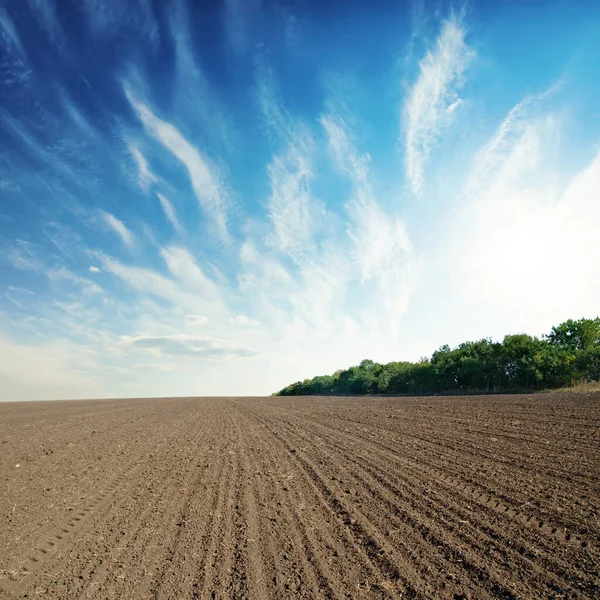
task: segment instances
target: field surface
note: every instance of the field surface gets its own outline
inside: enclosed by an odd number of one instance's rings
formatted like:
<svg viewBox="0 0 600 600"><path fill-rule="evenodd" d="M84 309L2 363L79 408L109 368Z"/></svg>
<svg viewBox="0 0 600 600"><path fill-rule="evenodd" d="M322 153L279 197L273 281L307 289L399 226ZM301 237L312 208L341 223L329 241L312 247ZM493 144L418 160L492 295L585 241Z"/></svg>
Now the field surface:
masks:
<svg viewBox="0 0 600 600"><path fill-rule="evenodd" d="M160 599L417 598L483 599L490 598L600 598L600 393L519 396L422 398L242 398L141 400L0 404L0 598Z"/></svg>

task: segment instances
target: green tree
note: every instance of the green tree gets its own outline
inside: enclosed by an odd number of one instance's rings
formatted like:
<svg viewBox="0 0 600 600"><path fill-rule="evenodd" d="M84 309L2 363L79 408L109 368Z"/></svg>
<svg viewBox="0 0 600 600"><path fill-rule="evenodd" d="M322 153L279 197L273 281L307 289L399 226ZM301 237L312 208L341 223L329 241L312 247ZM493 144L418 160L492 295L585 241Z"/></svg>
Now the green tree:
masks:
<svg viewBox="0 0 600 600"><path fill-rule="evenodd" d="M542 373L539 371L533 358L536 352L544 343L537 338L526 334L506 335L503 342L502 372L504 381L503 389L534 389L539 386L542 379Z"/></svg>
<svg viewBox="0 0 600 600"><path fill-rule="evenodd" d="M576 321L570 320L552 328L551 332L548 336L548 340L552 345L556 345L574 350L586 350L596 346L600 345L600 318L588 319L584 318Z"/></svg>
<svg viewBox="0 0 600 600"><path fill-rule="evenodd" d="M434 352L430 360L425 358L417 362L393 362L383 365L367 359L349 369L336 371L333 376L325 375L292 384L280 391L279 395L322 394L419 394L452 391L477 391L556 388L586 380L600 380L600 318L592 319L569 320L553 328L550 334L541 340L526 334L506 335L502 343L494 343L489 339L465 342L454 348L444 345Z"/></svg>

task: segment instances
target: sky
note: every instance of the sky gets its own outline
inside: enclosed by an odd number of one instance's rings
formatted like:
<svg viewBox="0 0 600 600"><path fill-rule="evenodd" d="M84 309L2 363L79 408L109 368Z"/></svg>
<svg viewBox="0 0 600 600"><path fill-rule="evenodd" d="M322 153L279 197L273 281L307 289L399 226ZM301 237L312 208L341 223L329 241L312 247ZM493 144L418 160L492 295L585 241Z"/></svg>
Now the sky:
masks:
<svg viewBox="0 0 600 600"><path fill-rule="evenodd" d="M600 3L591 1L463 2L225 0L219 3L172 0L0 0L0 400L106 397L270 394L295 381L349 367L367 358L380 362L420 359L442 345L520 332L542 335L565 319L600 316Z"/></svg>

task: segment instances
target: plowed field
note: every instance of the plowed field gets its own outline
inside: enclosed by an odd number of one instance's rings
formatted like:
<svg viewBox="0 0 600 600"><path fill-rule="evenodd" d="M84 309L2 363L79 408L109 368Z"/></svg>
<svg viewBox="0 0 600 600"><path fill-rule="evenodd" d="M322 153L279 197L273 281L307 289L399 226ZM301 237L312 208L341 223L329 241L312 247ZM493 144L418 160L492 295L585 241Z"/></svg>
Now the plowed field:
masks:
<svg viewBox="0 0 600 600"><path fill-rule="evenodd" d="M0 404L0 598L136 599L439 598L600 598L600 394L548 394L544 395L435 398L239 398L96 401Z"/></svg>

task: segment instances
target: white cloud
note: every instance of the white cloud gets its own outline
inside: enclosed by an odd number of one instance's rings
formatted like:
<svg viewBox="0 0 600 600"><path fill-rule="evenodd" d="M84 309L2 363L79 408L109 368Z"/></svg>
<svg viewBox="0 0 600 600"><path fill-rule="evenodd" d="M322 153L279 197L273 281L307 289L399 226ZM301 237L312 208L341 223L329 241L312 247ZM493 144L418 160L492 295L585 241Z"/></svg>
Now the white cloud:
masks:
<svg viewBox="0 0 600 600"><path fill-rule="evenodd" d="M462 336L499 335L519 331L541 334L563 319L597 316L600 280L592 274L600 272L600 247L596 240L600 225L600 205L597 200L600 183L600 153L570 178L566 185L556 174L556 164L562 159L555 155L559 140L564 140L565 124L557 112L542 115L524 114L524 104L520 103L511 110L501 125L480 152L466 189L470 190L455 222L448 224L448 231L468 231L469 235L439 241L445 255L438 257L440 271L453 274L438 282L447 291L448 307L463 328Z"/></svg>
<svg viewBox="0 0 600 600"><path fill-rule="evenodd" d="M60 339L49 342L17 343L0 334L0 372L5 390L1 400L18 400L83 397L98 392L99 387L90 372L94 364L93 355L83 347L76 347ZM35 365L35 374L32 373L32 365Z"/></svg>
<svg viewBox="0 0 600 600"><path fill-rule="evenodd" d="M488 178L496 167L510 150L518 137L523 131L527 123L527 114L535 99L533 96L528 96L510 110L495 133L483 148L477 154L466 188L467 195L471 196L484 191L484 186L489 182Z"/></svg>
<svg viewBox="0 0 600 600"><path fill-rule="evenodd" d="M473 50L465 43L465 27L457 17L451 16L443 24L434 48L428 52L420 62L418 78L408 92L403 108L403 119L405 130L405 153L406 173L411 191L417 195L422 191L425 179L424 169L433 145L447 124L446 115L454 111L460 103L458 92L464 82L464 74L474 54Z"/></svg>
<svg viewBox="0 0 600 600"><path fill-rule="evenodd" d="M276 135L281 140L291 140L294 136L294 131L298 128L299 124L290 116L283 106L276 86L274 82L274 76L271 68L259 57L257 63L259 74L257 85L257 95L263 118L267 127L267 132Z"/></svg>
<svg viewBox="0 0 600 600"><path fill-rule="evenodd" d="M190 252L186 248L179 246L170 246L161 250L161 255L165 262L171 274L180 281L183 286L192 291L201 298L209 300L216 300L220 298L221 294L218 284L206 275Z"/></svg>
<svg viewBox="0 0 600 600"><path fill-rule="evenodd" d="M92 264L89 268L89 272L96 273L100 272L100 269L97 267L93 265Z"/></svg>
<svg viewBox="0 0 600 600"><path fill-rule="evenodd" d="M30 305L31 303L31 296L35 296L35 293L30 290L23 288L12 286L7 286L4 296L9 302L18 308L22 310L27 310L25 304ZM19 300L17 297L22 295L25 294L25 297L21 297Z"/></svg>
<svg viewBox="0 0 600 600"><path fill-rule="evenodd" d="M75 274L65 267L51 268L47 273L48 280L56 282L66 281L76 285L80 291L86 294L97 294L102 292L102 288L97 284L90 280Z"/></svg>
<svg viewBox="0 0 600 600"><path fill-rule="evenodd" d="M125 265L110 257L103 255L98 255L104 270L116 276L124 282L128 287L146 295L154 296L180 307L194 310L198 308L199 302L197 297L163 275L150 269Z"/></svg>
<svg viewBox="0 0 600 600"><path fill-rule="evenodd" d="M175 334L164 336L122 336L120 340L122 344L130 346L138 350L160 356L164 354L170 355L189 356L214 359L248 358L256 355L255 351L237 342L213 337L188 334Z"/></svg>
<svg viewBox="0 0 600 600"><path fill-rule="evenodd" d="M0 9L0 40L4 49L8 49L12 46L14 50L16 50L21 57L25 57L26 55L23 48L23 45L14 23L5 9Z"/></svg>
<svg viewBox="0 0 600 600"><path fill-rule="evenodd" d="M181 162L187 170L193 189L201 207L213 222L218 235L222 241L229 241L229 235L227 227L227 212L228 198L223 182L216 165L196 147L191 144L175 126L156 117L148 106L137 100L130 91L126 90L127 96L132 106L148 132Z"/></svg>
<svg viewBox="0 0 600 600"><path fill-rule="evenodd" d="M360 274L360 283L365 284L372 280L376 282L386 318L392 331L396 330L414 292L419 268L419 260L413 249L405 222L399 218L386 213L376 199L371 182L369 154L359 155L349 137L345 121L338 115L329 114L322 117L320 121L327 134L330 152L338 169L352 181L353 185L350 198L346 206L349 219L347 233L352 241L350 254Z"/></svg>
<svg viewBox="0 0 600 600"><path fill-rule="evenodd" d="M284 255L289 256L298 267L308 261L317 248L317 236L323 231L327 216L324 204L312 195L311 186L315 175L313 169L313 157L315 142L308 127L299 120L291 117L281 103L271 70L259 60L258 98L267 132L273 136L281 149L272 156L267 168L270 187L270 196L268 202L268 216L271 228L267 236L267 244Z"/></svg>
<svg viewBox="0 0 600 600"><path fill-rule="evenodd" d="M260 324L259 320L252 319L243 314L235 317L230 317L230 323L242 326L256 326Z"/></svg>
<svg viewBox="0 0 600 600"><path fill-rule="evenodd" d="M171 202L161 193L157 193L161 206L166 217L169 222L177 232L181 233L183 232L183 228L178 218L174 208Z"/></svg>
<svg viewBox="0 0 600 600"><path fill-rule="evenodd" d="M99 214L102 219L113 231L117 233L125 245L131 248L135 245L135 239L133 235L124 224L124 223L111 214L105 211L99 210Z"/></svg>
<svg viewBox="0 0 600 600"><path fill-rule="evenodd" d="M34 252L32 244L28 241L24 240L17 240L14 246L6 250L6 256L14 268L27 271L41 271L43 268L43 264Z"/></svg>
<svg viewBox="0 0 600 600"><path fill-rule="evenodd" d="M186 324L193 326L202 326L208 324L209 320L206 316L202 315L190 314L185 314Z"/></svg>
<svg viewBox="0 0 600 600"><path fill-rule="evenodd" d="M312 187L315 177L314 156L318 151L316 140L307 124L290 116L278 98L277 89L272 80L272 71L260 64L258 94L266 126L280 148L267 167L270 186L268 205L269 229L265 232L259 230L254 238L246 240L241 249L240 256L243 270L238 277L240 288L254 304L254 312L265 325L265 330L274 329L276 336L284 336L289 341L312 334L330 338L337 325L342 326L349 263L344 247L343 232L338 231L340 226L339 217L326 210L324 203L313 194Z"/></svg>
<svg viewBox="0 0 600 600"><path fill-rule="evenodd" d="M459 97L458 99L448 106L446 110L448 114L450 114L454 112L463 104L463 100Z"/></svg>
<svg viewBox="0 0 600 600"><path fill-rule="evenodd" d="M498 166L503 164L506 158L512 151L514 147L525 131L531 124L536 112L540 112L543 101L554 95L562 86L563 82L562 78L542 93L528 95L511 109L488 141L476 154L473 165L465 186L465 193L468 198L484 193Z"/></svg>
<svg viewBox="0 0 600 600"><path fill-rule="evenodd" d="M55 247L60 253L71 261L74 261L74 247L78 245L80 239L79 235L63 225L54 221L49 222L43 227L42 231L46 237Z"/></svg>
<svg viewBox="0 0 600 600"><path fill-rule="evenodd" d="M151 171L147 161L137 146L132 141L127 144L130 152L136 164L138 171L138 182L143 191L147 191L150 184L156 182L157 178Z"/></svg>
<svg viewBox="0 0 600 600"><path fill-rule="evenodd" d="M211 321L226 318L230 312L226 306L220 286L205 274L189 251L183 247L171 246L159 250L168 272L166 275L152 269L126 265L111 257L101 253L92 253L101 263L104 270L121 279L124 284L144 298L158 298L177 310L196 315L206 315Z"/></svg>
<svg viewBox="0 0 600 600"><path fill-rule="evenodd" d="M271 189L271 195L269 199L269 215L272 225L272 232L269 237L269 242L281 252L288 255L299 265L315 252L315 236L322 227L326 213L323 204L312 196L310 186L314 176L310 156L311 139L306 135L302 135L292 141L282 154L274 156L267 168Z"/></svg>

